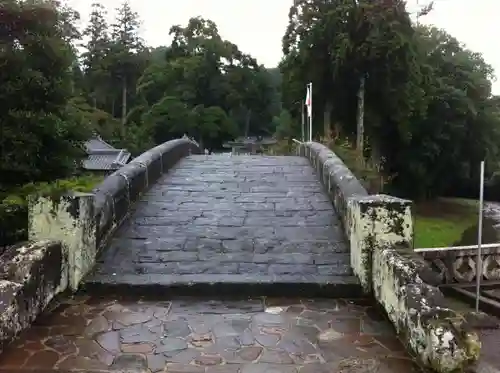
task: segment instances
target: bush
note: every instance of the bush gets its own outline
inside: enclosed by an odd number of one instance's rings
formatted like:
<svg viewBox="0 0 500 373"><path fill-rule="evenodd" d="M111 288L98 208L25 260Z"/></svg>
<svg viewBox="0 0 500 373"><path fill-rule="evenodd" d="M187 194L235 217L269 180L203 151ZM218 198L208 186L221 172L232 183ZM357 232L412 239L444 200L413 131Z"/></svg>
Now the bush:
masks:
<svg viewBox="0 0 500 373"><path fill-rule="evenodd" d="M35 196L61 194L67 191L84 192L91 192L95 185L101 182L103 177L94 175L81 175L83 176L66 179L56 180L52 183L31 183L12 191L0 201L0 255L2 251L2 248L28 239L28 196L35 195Z"/></svg>

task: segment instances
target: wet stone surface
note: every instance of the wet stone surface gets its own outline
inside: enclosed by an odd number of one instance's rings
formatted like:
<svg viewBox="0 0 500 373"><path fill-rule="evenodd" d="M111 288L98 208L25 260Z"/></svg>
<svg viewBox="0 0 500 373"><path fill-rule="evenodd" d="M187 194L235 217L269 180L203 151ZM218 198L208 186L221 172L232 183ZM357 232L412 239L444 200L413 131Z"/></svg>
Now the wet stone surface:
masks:
<svg viewBox="0 0 500 373"><path fill-rule="evenodd" d="M186 158L147 192L141 198L127 223L119 230L101 258L90 283L120 283L134 285L146 282L178 282L185 278L187 282L299 282L304 281L327 284L345 281L355 281L349 263L348 247L337 215L307 159L299 157L236 156L230 157L200 155Z"/></svg>
<svg viewBox="0 0 500 373"><path fill-rule="evenodd" d="M186 298L160 302L121 299L111 300L78 296L56 306L51 314L40 317L36 324L0 355L0 372L146 372L193 373L342 373L402 373L419 372L398 341L388 323L369 307L342 300L300 300L254 299L238 301L215 301Z"/></svg>
<svg viewBox="0 0 500 373"><path fill-rule="evenodd" d="M485 330L479 330L477 331L479 335L482 345L480 358L474 371L476 373L494 373L500 371L500 329L487 329Z"/></svg>

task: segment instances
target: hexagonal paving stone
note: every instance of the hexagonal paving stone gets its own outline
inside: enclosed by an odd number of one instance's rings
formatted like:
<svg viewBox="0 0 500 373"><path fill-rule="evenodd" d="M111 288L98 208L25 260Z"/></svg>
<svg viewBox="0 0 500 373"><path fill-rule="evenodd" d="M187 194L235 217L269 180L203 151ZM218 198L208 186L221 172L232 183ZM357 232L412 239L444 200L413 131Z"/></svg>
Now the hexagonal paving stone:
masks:
<svg viewBox="0 0 500 373"><path fill-rule="evenodd" d="M41 316L37 324L5 350L0 357L0 371L26 373L20 369L45 370L53 369L108 372L131 371L182 373L324 373L329 372L370 373L376 368L378 373L415 373L419 371L393 333L390 324L370 311L366 313L367 307L343 300L251 300L249 304L244 301L210 301L194 298L157 302L139 299L131 300L94 298L85 296L77 296L68 303L55 307L52 315Z"/></svg>

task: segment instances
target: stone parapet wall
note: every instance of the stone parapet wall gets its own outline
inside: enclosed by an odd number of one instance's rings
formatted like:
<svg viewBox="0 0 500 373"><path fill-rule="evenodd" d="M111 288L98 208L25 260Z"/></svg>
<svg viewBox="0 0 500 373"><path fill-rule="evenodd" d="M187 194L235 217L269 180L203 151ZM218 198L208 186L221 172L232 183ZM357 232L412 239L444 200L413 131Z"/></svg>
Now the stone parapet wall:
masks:
<svg viewBox="0 0 500 373"><path fill-rule="evenodd" d="M77 193L34 197L30 199L28 211L30 243L19 245L9 248L0 255L0 351L20 333L28 327L56 295L67 290L76 291L82 279L95 265L99 248L104 246L108 238L127 216L131 205L153 184L182 158L191 154L201 154L200 147L190 139L184 138L167 142L146 152L109 176L91 194Z"/></svg>
<svg viewBox="0 0 500 373"><path fill-rule="evenodd" d="M32 242L43 240L54 240L62 243L66 266L64 274L68 276L65 282L72 290L76 290L82 278L88 273L95 263L96 251L96 226L94 218L93 194L76 193L71 195L32 198L29 202L29 222L28 226L29 238Z"/></svg>
<svg viewBox="0 0 500 373"><path fill-rule="evenodd" d="M380 248L373 253L372 269L373 273L373 295L386 311L398 333L407 344L407 348L417 356L422 364L438 372L455 372L462 371L479 358L481 346L477 335L469 326L463 316L448 308L443 295L437 287L424 281L425 276L429 274L429 269L416 254L407 252L406 248L387 247Z"/></svg>
<svg viewBox="0 0 500 373"><path fill-rule="evenodd" d="M307 157L317 172L343 222L344 230L349 241L352 268L366 294L373 296L384 310L409 350L426 367L438 372L451 372L464 370L479 357L480 345L476 334L469 329L465 321L445 306L443 295L437 287L440 282L439 276L432 270L424 259L413 252L413 235L412 202L385 195L369 195L356 178L340 159L329 149L321 144L312 142L299 145L298 154Z"/></svg>
<svg viewBox="0 0 500 373"><path fill-rule="evenodd" d="M360 182L338 156L325 146L314 142L300 144L297 148L299 155L307 157L316 171L321 181L325 187L341 218L346 234L349 236L348 211L347 204L350 198L368 196L368 193Z"/></svg>
<svg viewBox="0 0 500 373"><path fill-rule="evenodd" d="M127 216L130 206L139 199L140 194L152 185L165 173L174 166L182 158L192 154L201 154L201 150L197 143L187 138L183 138L169 141L147 151L107 177L94 191L95 200L94 205L94 211L96 218L97 235L96 236L98 249L104 247L108 239Z"/></svg>
<svg viewBox="0 0 500 373"><path fill-rule="evenodd" d="M67 268L67 260L60 242L50 241L42 241L35 243L20 244L9 248L1 255L0 263L0 352L21 332L30 326L35 319L57 294L65 290L68 277Z"/></svg>

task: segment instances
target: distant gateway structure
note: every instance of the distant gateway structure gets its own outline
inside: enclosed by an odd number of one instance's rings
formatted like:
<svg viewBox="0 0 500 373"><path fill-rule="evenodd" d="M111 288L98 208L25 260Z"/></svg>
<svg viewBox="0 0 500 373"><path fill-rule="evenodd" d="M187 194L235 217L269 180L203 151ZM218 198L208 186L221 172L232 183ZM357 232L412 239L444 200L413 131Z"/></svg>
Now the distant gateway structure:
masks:
<svg viewBox="0 0 500 373"><path fill-rule="evenodd" d="M241 154L249 154L254 155L263 153L263 148L273 145L277 142L274 138L252 137L245 137L241 136L232 141L229 141L223 144L224 148L230 148L232 153L236 155Z"/></svg>

